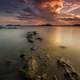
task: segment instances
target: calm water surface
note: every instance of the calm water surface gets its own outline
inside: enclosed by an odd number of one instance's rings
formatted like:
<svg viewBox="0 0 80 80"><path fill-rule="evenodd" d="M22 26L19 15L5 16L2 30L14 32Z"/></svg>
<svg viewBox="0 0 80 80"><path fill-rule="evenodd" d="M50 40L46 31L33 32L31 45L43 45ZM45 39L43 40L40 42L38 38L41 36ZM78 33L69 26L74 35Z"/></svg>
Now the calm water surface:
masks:
<svg viewBox="0 0 80 80"><path fill-rule="evenodd" d="M51 58L61 57L65 57L63 58L70 60L70 62L79 73L80 71L80 28L78 27L26 27L26 29L1 29L0 32L0 62L6 59L17 59L19 54L23 52L23 54L26 50L26 54L30 54L31 55L29 48L30 48L30 44L27 41L25 37L26 33L30 31L36 31L41 34L40 35L42 38L43 36L44 41L41 43L36 42L36 44L34 45L38 46L38 47L37 51L40 47L40 50L36 52L39 53L44 53L42 52L48 53ZM60 48L60 46L65 46L66 48L62 49L64 48Z"/></svg>

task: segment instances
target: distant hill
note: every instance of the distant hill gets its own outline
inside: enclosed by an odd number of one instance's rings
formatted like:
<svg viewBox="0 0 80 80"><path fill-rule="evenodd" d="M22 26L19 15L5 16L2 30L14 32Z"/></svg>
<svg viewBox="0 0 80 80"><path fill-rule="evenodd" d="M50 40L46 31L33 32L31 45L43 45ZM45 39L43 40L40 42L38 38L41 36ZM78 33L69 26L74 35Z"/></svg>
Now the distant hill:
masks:
<svg viewBox="0 0 80 80"><path fill-rule="evenodd" d="M51 24L41 24L43 25L38 25L41 26L54 26Z"/></svg>
<svg viewBox="0 0 80 80"><path fill-rule="evenodd" d="M74 26L80 26L80 24L74 24Z"/></svg>
<svg viewBox="0 0 80 80"><path fill-rule="evenodd" d="M22 25L18 25L8 24L5 26L20 26Z"/></svg>

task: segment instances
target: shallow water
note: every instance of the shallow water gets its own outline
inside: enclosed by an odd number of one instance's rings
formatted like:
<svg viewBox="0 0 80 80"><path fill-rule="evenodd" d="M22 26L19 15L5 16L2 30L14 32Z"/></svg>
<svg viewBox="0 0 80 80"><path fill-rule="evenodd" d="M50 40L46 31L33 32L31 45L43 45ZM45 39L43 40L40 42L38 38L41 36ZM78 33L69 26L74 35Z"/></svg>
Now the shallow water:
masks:
<svg viewBox="0 0 80 80"><path fill-rule="evenodd" d="M63 57L68 60L69 60L72 66L79 72L80 72L80 28L78 27L27 27L24 29L1 29L0 32L0 63L1 63L0 65L2 66L2 62L6 60L7 59L14 60L18 60L18 58L19 54L24 53L27 55L33 55L34 53L42 55L47 53L52 60L53 58L53 60L58 57ZM43 42L35 42L36 52L31 52L30 50L31 44L28 43L25 37L27 32L29 32L30 31L37 31L39 33L39 37L40 36L44 39ZM67 48L62 48L59 46L64 46Z"/></svg>

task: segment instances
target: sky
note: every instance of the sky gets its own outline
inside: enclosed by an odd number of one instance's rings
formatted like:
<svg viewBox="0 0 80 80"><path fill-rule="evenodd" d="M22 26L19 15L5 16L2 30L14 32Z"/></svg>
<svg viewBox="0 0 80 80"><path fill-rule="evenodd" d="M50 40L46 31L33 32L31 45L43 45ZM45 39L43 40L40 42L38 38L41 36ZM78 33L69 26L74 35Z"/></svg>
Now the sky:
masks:
<svg viewBox="0 0 80 80"><path fill-rule="evenodd" d="M59 25L66 25L79 24L80 20L80 0L0 0L0 24L13 24L28 25L36 25L50 23L48 24Z"/></svg>

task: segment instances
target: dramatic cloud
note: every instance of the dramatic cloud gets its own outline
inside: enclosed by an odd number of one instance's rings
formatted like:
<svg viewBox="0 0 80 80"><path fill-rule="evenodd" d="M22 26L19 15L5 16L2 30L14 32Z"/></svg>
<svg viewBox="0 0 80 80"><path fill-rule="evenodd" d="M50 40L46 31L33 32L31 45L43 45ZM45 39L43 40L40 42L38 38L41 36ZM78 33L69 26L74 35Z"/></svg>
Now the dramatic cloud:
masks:
<svg viewBox="0 0 80 80"><path fill-rule="evenodd" d="M65 13L70 13L72 11L76 10L76 9L80 9L80 4L72 3L71 1L70 3L67 2L67 3L65 3L65 5L64 5L64 10L63 10ZM64 10L65 10L65 11Z"/></svg>
<svg viewBox="0 0 80 80"><path fill-rule="evenodd" d="M61 23L64 22L60 19L63 19L60 17L66 18L64 17L68 17L66 16L70 17L72 21L72 16L71 18L69 15L67 15L68 13L71 14L71 13L74 14L78 14L80 13L79 8L80 10L79 0L74 1L76 0L0 0L0 16L2 16L6 18L8 17L6 16L8 16L12 17L13 21L12 19L13 23L17 22L17 23L19 22L23 23L23 22L27 24L31 22L32 25L32 22L36 24L39 23L39 20L41 24L42 22L42 21L46 23L57 24L59 23L59 25L61 21ZM10 19L9 21L6 22L9 22L10 21L11 23ZM62 14L66 13L65 14L65 15ZM68 22L70 20L69 18ZM78 16L80 15L75 15ZM63 20L66 21L65 19ZM6 20L5 18L4 20ZM78 11L75 11L76 10Z"/></svg>
<svg viewBox="0 0 80 80"><path fill-rule="evenodd" d="M20 13L20 15L16 17L20 20L24 20L36 18L34 19L44 19L46 22L51 23L55 23L57 21L58 22L57 16L58 12L59 14L60 12L63 7L63 0L30 0L32 1L28 0L22 0L24 1L20 0L20 2L24 2L26 6L26 7L22 9L23 13Z"/></svg>
<svg viewBox="0 0 80 80"><path fill-rule="evenodd" d="M47 1L40 4L41 7L48 10L53 13L60 13L60 12L63 7L63 2L65 1L61 0L47 0Z"/></svg>

